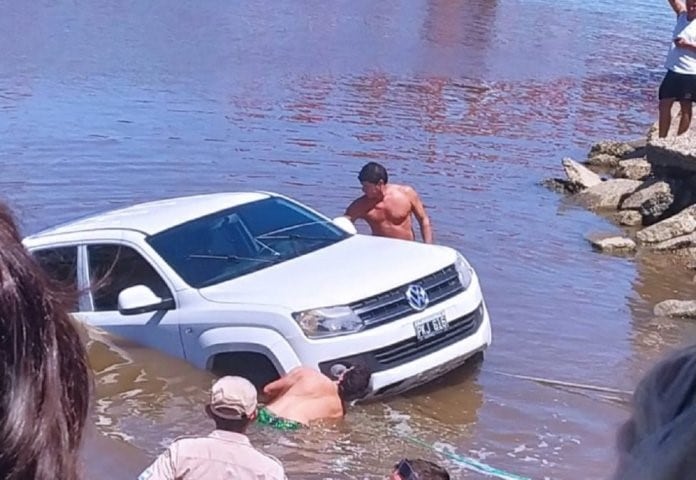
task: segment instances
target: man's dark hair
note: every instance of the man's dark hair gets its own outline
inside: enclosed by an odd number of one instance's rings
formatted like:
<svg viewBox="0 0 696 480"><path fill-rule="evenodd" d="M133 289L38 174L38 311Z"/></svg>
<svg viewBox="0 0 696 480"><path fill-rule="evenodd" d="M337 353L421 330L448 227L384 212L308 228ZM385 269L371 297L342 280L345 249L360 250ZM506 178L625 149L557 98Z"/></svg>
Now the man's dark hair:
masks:
<svg viewBox="0 0 696 480"><path fill-rule="evenodd" d="M240 419L226 419L218 416L210 409L210 405L206 405L206 411L216 424L216 430L221 430L239 433L244 433L252 421L252 420L245 415Z"/></svg>
<svg viewBox="0 0 696 480"><path fill-rule="evenodd" d="M417 458L419 459L403 459L410 464L413 471L418 477L419 480L450 480L450 476L446 469L433 462L423 459ZM398 467L398 463L394 468L395 469Z"/></svg>
<svg viewBox="0 0 696 480"><path fill-rule="evenodd" d="M374 162L369 162L363 166L358 176L359 182L368 182L374 184L378 184L381 180L385 185L388 181L388 175L385 167L378 163Z"/></svg>
<svg viewBox="0 0 696 480"><path fill-rule="evenodd" d="M368 368L362 365L355 365L344 373L342 378L338 386L338 393L342 400L346 402L359 399L363 397L369 392L371 373Z"/></svg>

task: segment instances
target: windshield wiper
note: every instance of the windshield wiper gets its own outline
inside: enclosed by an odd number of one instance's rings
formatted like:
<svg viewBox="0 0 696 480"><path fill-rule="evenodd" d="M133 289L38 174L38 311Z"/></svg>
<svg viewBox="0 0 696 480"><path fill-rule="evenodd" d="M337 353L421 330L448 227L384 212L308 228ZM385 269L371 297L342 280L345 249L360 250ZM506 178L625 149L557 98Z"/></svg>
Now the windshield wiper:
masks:
<svg viewBox="0 0 696 480"><path fill-rule="evenodd" d="M334 241L339 239L329 237L319 236L312 236L296 234L289 234L285 235L262 235L257 238L283 240L311 240L322 241Z"/></svg>
<svg viewBox="0 0 696 480"><path fill-rule="evenodd" d="M234 255L222 254L190 254L187 258L205 259L218 260L233 261L235 262L250 261L262 263L269 264L275 263L279 261L280 257L276 257L275 259L267 259L250 257L246 257Z"/></svg>
<svg viewBox="0 0 696 480"><path fill-rule="evenodd" d="M323 225L332 224L333 222L329 220L320 220L316 221L301 223L278 229L256 236L256 238L266 238L270 236L272 239L274 235L304 227L308 226L319 225Z"/></svg>

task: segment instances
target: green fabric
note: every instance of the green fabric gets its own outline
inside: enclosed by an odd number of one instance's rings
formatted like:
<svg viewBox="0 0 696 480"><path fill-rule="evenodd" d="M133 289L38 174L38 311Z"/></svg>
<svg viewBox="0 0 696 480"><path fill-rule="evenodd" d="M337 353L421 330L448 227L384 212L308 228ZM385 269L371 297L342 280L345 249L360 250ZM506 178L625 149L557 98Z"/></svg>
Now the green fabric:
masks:
<svg viewBox="0 0 696 480"><path fill-rule="evenodd" d="M258 423L264 425L285 431L291 431L301 429L304 425L301 423L296 421L283 418L276 415L263 406L258 410L257 419Z"/></svg>

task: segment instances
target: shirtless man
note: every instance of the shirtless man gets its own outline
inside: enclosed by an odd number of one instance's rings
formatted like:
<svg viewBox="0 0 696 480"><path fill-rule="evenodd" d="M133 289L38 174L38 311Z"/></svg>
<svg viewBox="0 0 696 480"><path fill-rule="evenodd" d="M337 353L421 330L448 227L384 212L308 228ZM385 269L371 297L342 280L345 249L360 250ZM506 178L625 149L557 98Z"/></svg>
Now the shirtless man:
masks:
<svg viewBox="0 0 696 480"><path fill-rule="evenodd" d="M257 419L259 423L271 426L283 430L295 430L317 420L342 418L345 414L347 402L361 398L369 392L370 372L363 366L342 367L334 373L338 379L334 381L314 369L303 367L297 367L281 378L265 386L263 392L268 398L266 406L259 409Z"/></svg>
<svg viewBox="0 0 696 480"><path fill-rule="evenodd" d="M375 162L370 162L363 167L358 176L364 195L352 202L345 212L345 216L353 222L358 219L364 219L370 227L373 235L409 240L415 240L415 235L412 224L412 214L416 216L420 226L422 236L424 243L433 243L433 238L431 225L422 203L417 193L411 186L388 184L388 175L386 169L381 165Z"/></svg>

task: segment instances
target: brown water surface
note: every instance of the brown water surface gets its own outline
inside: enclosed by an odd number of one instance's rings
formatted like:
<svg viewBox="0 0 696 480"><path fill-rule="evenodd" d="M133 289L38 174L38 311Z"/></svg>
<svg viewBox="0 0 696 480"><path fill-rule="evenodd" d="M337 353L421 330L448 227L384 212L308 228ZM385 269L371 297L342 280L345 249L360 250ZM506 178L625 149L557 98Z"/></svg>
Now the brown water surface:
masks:
<svg viewBox="0 0 696 480"><path fill-rule="evenodd" d="M534 479L606 478L613 465L613 434L627 411L615 398L501 375L517 374L629 389L653 359L672 347L695 338L696 326L685 321L653 319L652 304L669 297L687 298L693 290L692 275L662 257L614 258L593 253L583 237L590 231L612 229L608 223L536 185L541 178L558 174L562 156L582 157L598 138L639 138L653 119L654 97L672 21L666 1L449 0L320 2L315 0L236 2L213 0L91 2L84 0L3 1L0 19L0 186L20 215L26 233L82 215L155 198L224 190L265 189L290 195L334 217L360 192L355 174L366 160L383 161L395 182L411 183L421 194L433 220L437 241L463 251L479 272L493 321L494 343L481 365L470 365L425 388L391 400L354 408L344 423L292 435L253 429L252 441L280 458L294 478L381 478L397 458L408 455L437 458L461 479L482 477L410 440L414 438ZM91 442L85 456L100 478L129 478L177 435L205 433L211 428L201 409L212 377L181 362L104 335L92 341L91 357L98 385L94 411L99 431L124 443Z"/></svg>

